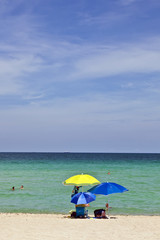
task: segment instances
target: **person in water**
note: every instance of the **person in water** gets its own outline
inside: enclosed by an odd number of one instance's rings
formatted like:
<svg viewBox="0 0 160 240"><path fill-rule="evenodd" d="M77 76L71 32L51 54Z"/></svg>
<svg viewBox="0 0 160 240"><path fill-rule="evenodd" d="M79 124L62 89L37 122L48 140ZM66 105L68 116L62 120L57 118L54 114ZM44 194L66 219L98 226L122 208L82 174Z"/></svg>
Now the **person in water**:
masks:
<svg viewBox="0 0 160 240"><path fill-rule="evenodd" d="M14 185L11 189L13 192L15 189Z"/></svg>
<svg viewBox="0 0 160 240"><path fill-rule="evenodd" d="M24 187L25 186L21 185L20 189L24 189Z"/></svg>

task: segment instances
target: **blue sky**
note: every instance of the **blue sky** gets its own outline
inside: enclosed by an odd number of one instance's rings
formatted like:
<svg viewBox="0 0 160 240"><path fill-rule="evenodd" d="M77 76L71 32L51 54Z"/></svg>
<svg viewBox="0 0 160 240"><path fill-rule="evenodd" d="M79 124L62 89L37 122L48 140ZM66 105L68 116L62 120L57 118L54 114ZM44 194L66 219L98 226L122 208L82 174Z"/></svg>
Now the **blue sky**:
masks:
<svg viewBox="0 0 160 240"><path fill-rule="evenodd" d="M65 151L78 152L160 152L160 55L160 0L154 0L37 0L33 1L13 0L0 0L0 140L0 151L42 151L61 152Z"/></svg>

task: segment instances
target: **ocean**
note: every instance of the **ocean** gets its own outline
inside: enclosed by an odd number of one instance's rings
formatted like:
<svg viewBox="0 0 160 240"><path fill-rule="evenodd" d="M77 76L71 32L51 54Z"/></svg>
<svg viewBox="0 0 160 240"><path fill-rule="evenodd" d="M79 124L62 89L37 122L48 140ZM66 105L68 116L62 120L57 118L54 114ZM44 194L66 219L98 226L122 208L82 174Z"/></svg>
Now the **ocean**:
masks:
<svg viewBox="0 0 160 240"><path fill-rule="evenodd" d="M73 175L84 173L94 176L101 182L115 182L129 189L128 192L112 194L107 196L97 194L96 201L90 203L88 210L91 215L96 208L104 208L106 203L109 202L110 210L110 215L160 215L160 154L103 153L0 153L0 212L7 213L58 213L67 214L70 210L74 210L74 204L70 203L73 186L65 186L61 183ZM92 186L84 186L82 191L86 191ZM25 186L23 190L19 189L21 185ZM16 191L10 191L14 185Z"/></svg>

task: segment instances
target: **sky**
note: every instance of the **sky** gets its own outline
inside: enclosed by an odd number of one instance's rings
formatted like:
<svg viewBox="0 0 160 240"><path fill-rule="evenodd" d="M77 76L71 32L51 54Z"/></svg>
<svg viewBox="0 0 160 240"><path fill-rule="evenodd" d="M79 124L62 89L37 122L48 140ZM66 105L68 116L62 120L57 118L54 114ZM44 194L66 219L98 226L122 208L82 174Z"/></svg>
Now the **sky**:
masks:
<svg viewBox="0 0 160 240"><path fill-rule="evenodd" d="M160 26L160 0L154 0L34 0L0 0L0 152L103 152L160 153L160 148Z"/></svg>

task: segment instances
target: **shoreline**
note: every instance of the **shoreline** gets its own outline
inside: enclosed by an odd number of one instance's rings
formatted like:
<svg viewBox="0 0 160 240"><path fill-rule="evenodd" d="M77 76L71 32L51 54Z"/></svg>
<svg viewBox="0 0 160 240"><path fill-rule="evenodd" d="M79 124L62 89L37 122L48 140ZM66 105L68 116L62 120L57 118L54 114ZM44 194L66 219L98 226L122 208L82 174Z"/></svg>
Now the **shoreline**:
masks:
<svg viewBox="0 0 160 240"><path fill-rule="evenodd" d="M22 215L20 214L25 215L50 215L63 216L67 217L68 216L69 218L70 214L68 213L69 214L65 213L45 213L41 212L43 213L39 212L0 212L0 215L6 214L7 216L7 214L14 215L14 214L17 215ZM160 217L160 214L156 213L158 214L133 214L135 215L131 214L110 214L109 217L118 217L116 216L121 217ZM89 213L89 217L94 217L92 212L90 215ZM107 213L106 215L108 216Z"/></svg>
<svg viewBox="0 0 160 240"><path fill-rule="evenodd" d="M14 216L20 215L18 216L46 216L62 218L75 219L76 218L71 218L70 215L71 214L55 213L23 213L19 212L15 213L17 212L12 213L8 212L0 212L0 216L7 215L5 216L9 215ZM109 217L114 219L119 218L126 218L124 217L129 218L149 218L151 217L160 218L160 215L123 215L125 214L113 215L111 214ZM94 217L93 214L90 214L89 217L92 218ZM86 219L88 218L83 218Z"/></svg>
<svg viewBox="0 0 160 240"><path fill-rule="evenodd" d="M145 240L158 240L160 235L160 216L131 216L117 215L113 216L109 219L96 219L92 218L88 219L73 219L69 218L67 214L48 214L20 213L0 213L0 228L1 240L9 240L7 239L16 240L36 240L34 239L43 240L48 240L55 239L59 240L66 239L70 240L81 239L86 239L86 240L90 238L104 240L108 239L113 240L117 240L121 239L126 240L130 239Z"/></svg>

